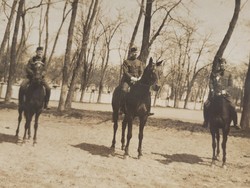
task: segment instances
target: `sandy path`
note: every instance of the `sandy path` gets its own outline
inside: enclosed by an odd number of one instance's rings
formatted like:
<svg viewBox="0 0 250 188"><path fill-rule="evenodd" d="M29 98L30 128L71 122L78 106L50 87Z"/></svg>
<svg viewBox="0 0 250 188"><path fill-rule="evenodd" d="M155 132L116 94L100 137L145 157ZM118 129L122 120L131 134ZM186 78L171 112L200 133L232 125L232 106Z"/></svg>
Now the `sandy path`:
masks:
<svg viewBox="0 0 250 188"><path fill-rule="evenodd" d="M211 156L211 139L208 133L184 131L168 128L162 128L151 126L146 126L144 134L143 147L144 157L140 160L136 159L137 155L138 133L138 127L134 126L130 149L131 158L123 160L123 151L120 150L120 126L118 132L115 156L110 155L109 148L111 144L112 134L112 122L99 120L92 117L81 119L58 117L46 114L41 116L38 134L38 145L34 148L31 141L25 145L17 145L13 136L15 132L17 121L17 110L0 110L0 187L17 187L21 188L32 187L44 187L48 188L61 187L137 187L242 187L250 187L250 146L249 137L238 137L230 136L228 143L228 170L221 169L221 161L218 162L215 168L210 168ZM23 135L23 124L19 135Z"/></svg>

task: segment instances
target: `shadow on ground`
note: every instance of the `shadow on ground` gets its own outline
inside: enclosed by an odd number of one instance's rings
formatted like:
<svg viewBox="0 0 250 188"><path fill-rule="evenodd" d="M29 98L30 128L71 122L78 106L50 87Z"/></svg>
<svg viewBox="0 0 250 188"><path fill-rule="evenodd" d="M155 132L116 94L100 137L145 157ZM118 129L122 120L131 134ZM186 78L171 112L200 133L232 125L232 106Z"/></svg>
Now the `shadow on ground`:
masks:
<svg viewBox="0 0 250 188"><path fill-rule="evenodd" d="M157 161L161 163L166 165L171 163L174 162L179 162L191 164L202 164L204 161L199 157L195 155L182 153L183 154L175 154L171 155L165 154L155 153L153 153L151 154L158 155L165 158L166 159L157 159Z"/></svg>
<svg viewBox="0 0 250 188"><path fill-rule="evenodd" d="M104 157L109 157L109 156L111 153L112 152L110 148L103 145L99 145L87 143L83 143L76 145L71 145L74 147L79 148L83 150L88 152L93 155L98 155Z"/></svg>
<svg viewBox="0 0 250 188"><path fill-rule="evenodd" d="M13 135L11 135L0 133L0 143L7 142L11 143L15 143L16 145L17 141L17 137Z"/></svg>
<svg viewBox="0 0 250 188"><path fill-rule="evenodd" d="M83 119L87 121L89 119L93 119L93 116L97 121L96 125L97 124L101 124L108 121L112 121L112 112L95 111L91 111L78 109L69 109L65 110L62 112L57 111L57 108L52 108L49 110L47 110L42 113L49 116L51 115L59 117L70 118ZM171 129L188 131L193 132L201 132L205 133L210 134L210 133L209 129L206 129L202 128L201 124L195 123L186 122L178 120L167 119L167 118L163 119L151 117L148 120L147 124L148 126L152 126L163 129ZM250 138L250 129L244 130L236 130L232 127L230 131L230 136L249 138ZM17 109L17 104L13 103L11 103L5 104L4 102L0 102L0 109ZM135 118L134 124L138 126L138 120L139 119ZM120 116L120 121L122 118L122 116Z"/></svg>

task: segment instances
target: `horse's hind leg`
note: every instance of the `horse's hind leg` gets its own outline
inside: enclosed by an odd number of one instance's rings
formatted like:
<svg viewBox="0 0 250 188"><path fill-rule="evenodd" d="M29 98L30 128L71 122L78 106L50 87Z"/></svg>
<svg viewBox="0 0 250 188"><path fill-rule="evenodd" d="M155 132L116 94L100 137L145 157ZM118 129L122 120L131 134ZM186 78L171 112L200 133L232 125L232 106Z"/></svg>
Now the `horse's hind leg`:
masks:
<svg viewBox="0 0 250 188"><path fill-rule="evenodd" d="M121 144L122 144L121 149L124 150L125 146L125 133L127 125L127 122L126 117L125 117L122 123L122 131Z"/></svg>
<svg viewBox="0 0 250 188"><path fill-rule="evenodd" d="M144 127L146 123L147 119L148 116L144 116L146 117L141 117L140 119L139 132L139 136L138 134L139 139L138 152L138 159L140 159L142 155L142 147L143 133Z"/></svg>
<svg viewBox="0 0 250 188"><path fill-rule="evenodd" d="M213 167L215 164L215 160L217 160L216 154L215 153L216 145L215 134L215 130L211 130L212 140L212 145L213 153L211 166Z"/></svg>
<svg viewBox="0 0 250 188"><path fill-rule="evenodd" d="M216 132L217 146L217 152L216 156L217 160L219 159L220 149L220 137L219 128L217 132Z"/></svg>
<svg viewBox="0 0 250 188"><path fill-rule="evenodd" d="M34 132L33 143L33 145L37 144L37 133L38 125L38 121L40 114L41 113L36 113L35 116Z"/></svg>
<svg viewBox="0 0 250 188"><path fill-rule="evenodd" d="M129 148L130 140L132 137L132 117L126 118L127 120L128 125L127 138L127 143L126 144L124 156L125 158L129 156Z"/></svg>
<svg viewBox="0 0 250 188"><path fill-rule="evenodd" d="M223 138L222 143L223 157L222 162L223 160L222 167L226 169L226 145L229 131L225 130L223 130Z"/></svg>
<svg viewBox="0 0 250 188"><path fill-rule="evenodd" d="M30 116L30 123L28 129L28 140L30 140L31 136L31 125L30 127L31 123L34 113L31 113Z"/></svg>

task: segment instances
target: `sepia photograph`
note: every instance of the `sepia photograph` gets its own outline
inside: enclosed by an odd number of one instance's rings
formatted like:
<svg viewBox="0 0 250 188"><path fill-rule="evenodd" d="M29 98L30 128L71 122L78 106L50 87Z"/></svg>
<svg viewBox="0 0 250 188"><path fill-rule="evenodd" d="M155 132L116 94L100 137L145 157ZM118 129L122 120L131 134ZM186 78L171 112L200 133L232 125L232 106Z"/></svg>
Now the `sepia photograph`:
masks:
<svg viewBox="0 0 250 188"><path fill-rule="evenodd" d="M250 0L0 0L0 188L185 188L189 187L196 188L250 188Z"/></svg>

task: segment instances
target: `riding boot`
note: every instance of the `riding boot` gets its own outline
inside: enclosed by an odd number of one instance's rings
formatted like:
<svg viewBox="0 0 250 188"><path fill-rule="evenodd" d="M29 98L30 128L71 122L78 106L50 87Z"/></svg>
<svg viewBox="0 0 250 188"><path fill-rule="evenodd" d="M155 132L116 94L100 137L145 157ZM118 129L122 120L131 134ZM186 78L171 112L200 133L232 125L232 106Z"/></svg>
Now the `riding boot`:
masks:
<svg viewBox="0 0 250 188"><path fill-rule="evenodd" d="M46 93L45 96L44 109L48 109L46 110L50 109L48 106L49 101L51 93L51 89L48 84L45 80L44 78L43 81L44 82L42 82L45 88Z"/></svg>
<svg viewBox="0 0 250 188"><path fill-rule="evenodd" d="M231 111L230 109L231 113L231 114L234 126L235 129L240 130L241 128L237 123L238 119L237 118L237 113L235 108L231 103L230 107Z"/></svg>
<svg viewBox="0 0 250 188"><path fill-rule="evenodd" d="M151 112L151 94L148 98L148 104L149 102L148 111L148 116L151 116L155 114Z"/></svg>

